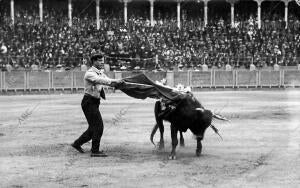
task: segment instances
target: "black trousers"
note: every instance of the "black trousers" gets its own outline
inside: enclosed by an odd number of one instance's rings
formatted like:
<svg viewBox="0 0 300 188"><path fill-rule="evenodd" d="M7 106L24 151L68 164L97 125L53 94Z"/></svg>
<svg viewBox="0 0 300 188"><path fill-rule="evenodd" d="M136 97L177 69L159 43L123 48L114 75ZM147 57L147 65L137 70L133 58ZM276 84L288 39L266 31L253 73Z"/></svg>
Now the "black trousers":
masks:
<svg viewBox="0 0 300 188"><path fill-rule="evenodd" d="M98 152L99 150L101 137L102 137L104 125L103 127L103 122L99 109L100 101L101 100L88 95L84 95L83 100L82 98L81 106L88 123L88 128L74 143L75 145L79 145L80 146L89 141L92 140L92 146L91 151L94 152Z"/></svg>

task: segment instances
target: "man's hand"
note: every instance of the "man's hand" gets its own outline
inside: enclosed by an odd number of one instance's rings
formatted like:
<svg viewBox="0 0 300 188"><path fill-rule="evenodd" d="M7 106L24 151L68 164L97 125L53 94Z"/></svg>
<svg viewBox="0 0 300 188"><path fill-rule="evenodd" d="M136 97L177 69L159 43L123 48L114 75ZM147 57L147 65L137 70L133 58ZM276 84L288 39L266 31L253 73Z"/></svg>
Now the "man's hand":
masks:
<svg viewBox="0 0 300 188"><path fill-rule="evenodd" d="M117 88L121 86L124 82L124 80L120 79L116 79L118 80L115 80L111 82L111 86Z"/></svg>

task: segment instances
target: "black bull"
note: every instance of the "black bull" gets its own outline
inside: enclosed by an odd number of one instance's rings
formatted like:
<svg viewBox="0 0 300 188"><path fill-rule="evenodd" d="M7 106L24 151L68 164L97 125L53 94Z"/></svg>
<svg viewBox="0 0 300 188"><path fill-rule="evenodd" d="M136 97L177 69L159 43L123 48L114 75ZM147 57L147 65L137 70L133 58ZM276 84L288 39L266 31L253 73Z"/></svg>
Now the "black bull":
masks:
<svg viewBox="0 0 300 188"><path fill-rule="evenodd" d="M201 142L204 137L205 130L210 126L212 122L212 118L223 120L227 119L219 115L213 113L209 110L205 109L195 97L191 95L188 95L182 99L176 104L176 108L169 113L162 113L161 102L159 101L156 102L154 112L155 112L156 124L153 129L150 138L151 141L154 145L153 138L158 128L160 129L160 134L159 149L162 149L164 146L164 137L163 139L164 130L163 119L171 123L171 129L172 149L171 153L169 157L171 159L176 159L176 148L178 144L177 133L180 132L180 144L184 146L184 141L182 136L182 132L186 132L189 129L196 136L197 144L196 152L196 156L200 156L202 149L202 144Z"/></svg>
<svg viewBox="0 0 300 188"><path fill-rule="evenodd" d="M175 106L176 108L169 111L163 111L166 112L171 112L169 113L161 113L162 109L161 110L159 102L156 103L155 114L157 124L154 128L151 135L151 140L153 144L153 137L158 127L161 135L160 144L161 148L163 145L163 133L164 131L163 120L168 120L171 124L172 150L170 158L175 160L176 154L175 150L178 143L177 136L177 131L186 132L188 128L196 136L197 140L197 148L196 153L198 157L201 153L202 148L201 141L203 139L204 133L208 126L211 126L212 118L225 119L220 116L213 113L209 110L204 109L197 99L190 93L184 93L177 91L170 87L155 83L144 74L139 74L131 77L127 77L123 79L123 83L115 87L129 96L140 99L151 98L160 99L167 103L170 103L169 106Z"/></svg>

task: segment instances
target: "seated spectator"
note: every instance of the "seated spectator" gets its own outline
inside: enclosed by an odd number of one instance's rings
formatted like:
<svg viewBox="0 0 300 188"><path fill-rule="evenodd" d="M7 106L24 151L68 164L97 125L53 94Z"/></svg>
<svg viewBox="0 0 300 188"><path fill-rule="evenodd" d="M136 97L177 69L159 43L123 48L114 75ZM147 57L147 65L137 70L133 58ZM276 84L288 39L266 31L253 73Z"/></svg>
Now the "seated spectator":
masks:
<svg viewBox="0 0 300 188"><path fill-rule="evenodd" d="M13 69L12 65L9 63L7 63L6 66L6 70L7 72L11 72Z"/></svg>
<svg viewBox="0 0 300 188"><path fill-rule="evenodd" d="M56 72L64 72L65 71L64 67L60 64L59 63L56 67Z"/></svg>
<svg viewBox="0 0 300 188"><path fill-rule="evenodd" d="M255 71L256 70L256 66L252 63L254 62L251 62L249 70L251 71Z"/></svg>
<svg viewBox="0 0 300 188"><path fill-rule="evenodd" d="M232 71L232 68L230 64L228 62L225 66L225 70L228 71Z"/></svg>
<svg viewBox="0 0 300 188"><path fill-rule="evenodd" d="M273 67L274 69L274 71L279 71L280 69L280 67L276 62Z"/></svg>
<svg viewBox="0 0 300 188"><path fill-rule="evenodd" d="M84 62L83 62L80 67L80 71L82 71L86 72L88 68L87 67L86 63Z"/></svg>
<svg viewBox="0 0 300 188"><path fill-rule="evenodd" d="M184 65L180 63L178 65L178 71L183 71Z"/></svg>
<svg viewBox="0 0 300 188"><path fill-rule="evenodd" d="M0 47L1 45L0 50L0 54L5 55L7 54L7 47L1 40L0 43ZM0 37L0 39L1 39L1 38Z"/></svg>
<svg viewBox="0 0 300 188"><path fill-rule="evenodd" d="M202 64L202 71L208 71L208 67L205 62Z"/></svg>
<svg viewBox="0 0 300 188"><path fill-rule="evenodd" d="M31 71L39 71L39 68L37 64L35 63L34 62L31 66Z"/></svg>

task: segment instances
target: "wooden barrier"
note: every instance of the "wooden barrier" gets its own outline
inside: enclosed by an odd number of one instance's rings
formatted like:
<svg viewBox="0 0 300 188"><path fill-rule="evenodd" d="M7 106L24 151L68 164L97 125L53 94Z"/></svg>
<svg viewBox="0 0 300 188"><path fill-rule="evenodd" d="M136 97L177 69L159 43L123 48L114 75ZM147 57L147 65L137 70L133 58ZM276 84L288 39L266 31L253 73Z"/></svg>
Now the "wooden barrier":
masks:
<svg viewBox="0 0 300 188"><path fill-rule="evenodd" d="M143 73L143 71L123 71L121 72L122 78L124 78L133 76Z"/></svg>
<svg viewBox="0 0 300 188"><path fill-rule="evenodd" d="M259 71L259 81L258 85L261 86L265 86L269 87L276 86L280 86L281 84L281 72L279 71L273 71L261 70L263 71Z"/></svg>
<svg viewBox="0 0 300 188"><path fill-rule="evenodd" d="M154 81L160 81L164 78L166 78L167 74L167 72L157 72L147 71L149 72L145 72L145 75L149 78Z"/></svg>
<svg viewBox="0 0 300 188"><path fill-rule="evenodd" d="M184 86L190 85L189 80L190 80L189 77L189 73L188 71L184 71L182 72L174 72L174 86L178 85L179 84L186 85Z"/></svg>
<svg viewBox="0 0 300 188"><path fill-rule="evenodd" d="M217 71L195 71L171 72L172 71L165 72L144 72L152 81L159 81L166 77L168 86L174 87L178 84L188 85L192 87L247 87L279 87L283 86L288 87L300 86L300 70L281 70L279 71L269 70L251 71L245 70L223 71L215 70ZM0 87L1 91L13 90L52 89L75 89L84 88L84 81L83 81L85 72L20 72L15 71L11 72L0 72ZM138 74L142 72L123 72L107 72L106 74L111 78L119 79Z"/></svg>
<svg viewBox="0 0 300 188"><path fill-rule="evenodd" d="M73 78L74 84L73 82L74 88L78 89L80 88L84 88L84 78L85 72L83 71L79 71L81 72L73 72Z"/></svg>
<svg viewBox="0 0 300 188"><path fill-rule="evenodd" d="M174 72L170 71L167 71L166 77L167 81L167 85L171 87L174 87Z"/></svg>
<svg viewBox="0 0 300 188"><path fill-rule="evenodd" d="M49 90L51 86L51 72L27 72L27 85L26 89L30 89L28 90L35 89L47 89Z"/></svg>
<svg viewBox="0 0 300 188"><path fill-rule="evenodd" d="M57 89L70 89L74 88L73 85L73 72L69 71L65 72L52 72L52 87L50 88Z"/></svg>
<svg viewBox="0 0 300 188"><path fill-rule="evenodd" d="M8 90L25 90L26 88L26 72L22 72L24 71L20 72L3 72L3 89Z"/></svg>
<svg viewBox="0 0 300 188"><path fill-rule="evenodd" d="M284 70L283 73L283 85L286 86L290 86L294 87L296 86L300 86L300 71L298 70Z"/></svg>
<svg viewBox="0 0 300 188"><path fill-rule="evenodd" d="M212 71L191 71L189 76L190 82L191 87L212 87L213 81L213 76Z"/></svg>
<svg viewBox="0 0 300 188"><path fill-rule="evenodd" d="M2 80L3 73L1 72L0 72L0 90L4 89L3 88L3 84L2 82L3 78Z"/></svg>
<svg viewBox="0 0 300 188"><path fill-rule="evenodd" d="M241 87L257 87L258 85L258 71L236 71L236 86Z"/></svg>
<svg viewBox="0 0 300 188"><path fill-rule="evenodd" d="M111 71L109 72L104 73L110 78L115 79L115 73Z"/></svg>
<svg viewBox="0 0 300 188"><path fill-rule="evenodd" d="M214 74L214 79L213 79L214 81L213 86L216 87L220 86L223 87L234 87L235 85L235 75L234 71L215 71L213 72Z"/></svg>

